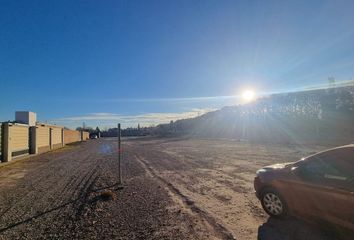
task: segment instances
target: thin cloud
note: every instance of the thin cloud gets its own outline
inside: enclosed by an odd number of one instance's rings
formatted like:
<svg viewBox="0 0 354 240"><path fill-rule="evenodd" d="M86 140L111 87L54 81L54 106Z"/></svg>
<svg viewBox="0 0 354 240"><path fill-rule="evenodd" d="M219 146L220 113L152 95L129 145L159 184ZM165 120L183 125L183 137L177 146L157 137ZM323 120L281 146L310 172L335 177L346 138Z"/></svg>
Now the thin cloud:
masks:
<svg viewBox="0 0 354 240"><path fill-rule="evenodd" d="M83 98L66 98L64 99L60 98L52 99L56 101L67 102L84 102L107 103L147 103L145 102L152 103L165 102L180 103L184 103L189 102L187 103L200 102L218 102L233 99L237 100L241 97L237 95L227 95L225 96L220 96L198 97L192 97L170 98L103 98L99 99L95 98L94 99L90 98L91 99Z"/></svg>
<svg viewBox="0 0 354 240"><path fill-rule="evenodd" d="M104 127L107 126L114 126L118 122L122 123L126 127L136 126L138 123L142 126L150 126L177 120L182 119L192 118L206 113L216 109L211 108L207 108L201 109L196 108L189 111L177 113L147 113L135 115L125 115L113 113L92 113L85 115L68 117L56 119L52 119L50 122L60 125L68 126L73 127L79 126L83 122L88 125L99 125Z"/></svg>

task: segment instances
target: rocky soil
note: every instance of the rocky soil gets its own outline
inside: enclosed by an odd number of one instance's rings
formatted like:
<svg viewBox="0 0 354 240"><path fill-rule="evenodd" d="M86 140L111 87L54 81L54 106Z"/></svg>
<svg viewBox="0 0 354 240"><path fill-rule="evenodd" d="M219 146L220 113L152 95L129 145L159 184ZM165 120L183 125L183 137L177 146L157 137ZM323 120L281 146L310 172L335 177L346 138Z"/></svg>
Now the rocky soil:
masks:
<svg viewBox="0 0 354 240"><path fill-rule="evenodd" d="M277 162L292 161L310 153L325 148L318 146L305 147L281 145L261 145L222 140L170 139L132 139L123 141L123 159L122 164L123 186L118 186L117 141L112 138L104 138L70 146L51 152L18 161L0 168L0 239L258 239L317 239L334 239L324 231L312 225L293 219L281 221L270 218L265 214L254 194L253 181L256 170L262 166Z"/></svg>

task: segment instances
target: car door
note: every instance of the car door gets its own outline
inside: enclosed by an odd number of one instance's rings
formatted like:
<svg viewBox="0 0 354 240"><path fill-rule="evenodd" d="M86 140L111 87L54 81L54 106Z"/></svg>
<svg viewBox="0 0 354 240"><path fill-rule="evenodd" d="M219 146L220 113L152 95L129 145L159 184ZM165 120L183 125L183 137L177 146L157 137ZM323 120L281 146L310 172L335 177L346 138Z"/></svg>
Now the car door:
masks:
<svg viewBox="0 0 354 240"><path fill-rule="evenodd" d="M318 174L314 175L309 173L308 172L307 166L311 163L315 162L315 158L310 157L302 161L300 161L291 166L288 174L284 174L284 176L277 178L272 182L272 186L279 191L288 206L289 214L305 217L313 216L317 214L314 210L317 204L318 200L315 192L318 191L318 185L314 179L306 177L306 176L310 175L318 177ZM315 172L318 172L317 168ZM313 170L310 168L311 172ZM314 165L317 167L317 164Z"/></svg>
<svg viewBox="0 0 354 240"><path fill-rule="evenodd" d="M306 201L305 203L296 204L296 209L304 215L309 215L326 220L339 225L343 225L349 227L353 225L354 207L353 183L354 179L353 159L354 153L347 152L352 150L344 149L333 150L313 156L306 160L302 166L300 166L296 174L299 178L291 184L296 194Z"/></svg>
<svg viewBox="0 0 354 240"><path fill-rule="evenodd" d="M354 230L354 147L348 147L346 148L341 148L333 150L328 156L325 163L327 166L325 169L323 177L324 179L323 183L326 187L325 191L321 191L319 197L322 199L320 216L323 216L327 220L333 223L350 228Z"/></svg>
<svg viewBox="0 0 354 240"><path fill-rule="evenodd" d="M318 215L319 209L318 203L319 201L319 192L325 191L326 186L318 183L322 183L320 171L321 172L320 167L317 162L315 158L309 158L302 162L296 166L292 170L289 178L282 180L284 181L282 188L286 189L286 200L292 213L304 217L313 217Z"/></svg>

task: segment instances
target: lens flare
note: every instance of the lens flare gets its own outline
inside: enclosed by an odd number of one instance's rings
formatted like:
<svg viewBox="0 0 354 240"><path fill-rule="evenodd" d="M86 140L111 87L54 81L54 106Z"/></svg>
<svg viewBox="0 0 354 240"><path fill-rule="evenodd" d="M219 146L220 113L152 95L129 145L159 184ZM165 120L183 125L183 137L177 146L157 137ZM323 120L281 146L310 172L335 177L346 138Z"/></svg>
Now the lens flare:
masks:
<svg viewBox="0 0 354 240"><path fill-rule="evenodd" d="M247 102L251 101L255 99L255 92L252 90L246 90L242 92L242 99Z"/></svg>

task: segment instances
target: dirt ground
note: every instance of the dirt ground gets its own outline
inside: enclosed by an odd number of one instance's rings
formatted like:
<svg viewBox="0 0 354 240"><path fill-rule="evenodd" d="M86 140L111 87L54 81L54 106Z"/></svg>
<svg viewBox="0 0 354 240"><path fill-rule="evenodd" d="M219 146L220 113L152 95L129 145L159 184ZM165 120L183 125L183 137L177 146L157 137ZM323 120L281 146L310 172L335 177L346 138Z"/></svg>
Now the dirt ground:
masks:
<svg viewBox="0 0 354 240"><path fill-rule="evenodd" d="M312 240L333 239L317 227L296 219L278 220L267 217L254 194L253 181L257 169L273 163L294 161L306 155L324 149L324 146L265 145L225 140L177 139L126 139L123 143L123 159L122 163L123 181L123 188L118 187L117 141L112 138L97 139L22 160L0 168L0 239L242 239L283 240L308 239Z"/></svg>

